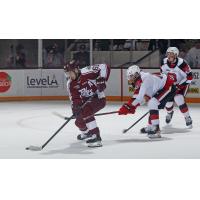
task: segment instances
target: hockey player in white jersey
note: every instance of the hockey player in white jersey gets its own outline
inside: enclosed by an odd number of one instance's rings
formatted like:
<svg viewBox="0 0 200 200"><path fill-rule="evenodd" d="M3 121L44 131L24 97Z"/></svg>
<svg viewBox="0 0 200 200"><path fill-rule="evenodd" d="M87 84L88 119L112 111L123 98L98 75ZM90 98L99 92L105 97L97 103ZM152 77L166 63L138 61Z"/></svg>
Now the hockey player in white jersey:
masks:
<svg viewBox="0 0 200 200"><path fill-rule="evenodd" d="M166 103L165 99L168 98L174 94L175 88L173 85L176 80L176 78L174 74L166 75L165 74L161 75L155 75L141 71L139 67L137 65L133 65L128 68L127 73L127 78L129 82L133 86L135 90L133 95L131 99L126 103L122 105L118 112L120 116L121 115L134 114L137 107L145 100L146 100L150 113L149 117L148 126L144 128L141 129L141 133L147 133L149 138L152 138L161 137L160 133L159 120L159 107Z"/></svg>
<svg viewBox="0 0 200 200"><path fill-rule="evenodd" d="M192 121L191 116L190 116L188 107L185 101L185 97L187 93L189 86L192 81L192 74L190 66L187 63L184 59L178 57L179 53L179 50L175 47L169 47L166 53L167 57L163 59L163 61L161 65L161 72L165 74L171 73L175 73L176 75L177 81L176 83L177 91L173 101L167 103L166 106L167 113L166 120L167 125L171 120L174 112L173 110L174 104L174 100L175 102L184 116L186 123L186 127L187 125L190 129L192 126Z"/></svg>

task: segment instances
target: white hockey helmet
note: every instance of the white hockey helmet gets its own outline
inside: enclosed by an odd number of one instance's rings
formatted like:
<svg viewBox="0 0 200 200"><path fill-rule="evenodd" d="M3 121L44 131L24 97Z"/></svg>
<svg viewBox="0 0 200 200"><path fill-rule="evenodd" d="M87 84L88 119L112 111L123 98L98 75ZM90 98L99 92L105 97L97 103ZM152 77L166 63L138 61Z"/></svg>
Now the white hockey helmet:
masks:
<svg viewBox="0 0 200 200"><path fill-rule="evenodd" d="M133 77L137 77L135 76L140 75L140 71L141 71L139 67L140 66L134 65L130 66L127 70L127 79L129 80Z"/></svg>
<svg viewBox="0 0 200 200"><path fill-rule="evenodd" d="M166 54L171 53L173 53L177 58L179 54L179 51L177 47L169 47L166 52Z"/></svg>

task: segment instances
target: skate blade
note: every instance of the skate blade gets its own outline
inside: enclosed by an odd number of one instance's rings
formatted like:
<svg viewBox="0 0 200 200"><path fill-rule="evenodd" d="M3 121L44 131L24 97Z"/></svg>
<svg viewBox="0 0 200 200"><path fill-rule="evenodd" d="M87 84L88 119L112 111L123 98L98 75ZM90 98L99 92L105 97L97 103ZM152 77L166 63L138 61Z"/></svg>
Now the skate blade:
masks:
<svg viewBox="0 0 200 200"><path fill-rule="evenodd" d="M93 148L98 147L102 147L103 146L101 142L96 142L94 143L90 143L89 142L88 147Z"/></svg>
<svg viewBox="0 0 200 200"><path fill-rule="evenodd" d="M188 129L192 129L193 127L193 125L191 125L187 126Z"/></svg>
<svg viewBox="0 0 200 200"><path fill-rule="evenodd" d="M161 135L153 134L155 135L148 135L148 136L150 139L154 139L161 138Z"/></svg>

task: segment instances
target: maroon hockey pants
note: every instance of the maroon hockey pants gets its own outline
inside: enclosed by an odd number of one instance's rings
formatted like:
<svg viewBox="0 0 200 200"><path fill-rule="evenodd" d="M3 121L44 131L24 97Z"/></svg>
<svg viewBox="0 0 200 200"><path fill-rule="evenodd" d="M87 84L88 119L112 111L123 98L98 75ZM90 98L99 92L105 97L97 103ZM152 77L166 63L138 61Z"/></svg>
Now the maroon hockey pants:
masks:
<svg viewBox="0 0 200 200"><path fill-rule="evenodd" d="M77 117L76 116L75 125L82 131L90 131L90 133L95 134L100 134L99 129L96 125L96 120L95 122L94 114L105 107L106 103L106 99L105 98L99 99L98 97L94 97L87 103L86 104L81 110L81 111Z"/></svg>

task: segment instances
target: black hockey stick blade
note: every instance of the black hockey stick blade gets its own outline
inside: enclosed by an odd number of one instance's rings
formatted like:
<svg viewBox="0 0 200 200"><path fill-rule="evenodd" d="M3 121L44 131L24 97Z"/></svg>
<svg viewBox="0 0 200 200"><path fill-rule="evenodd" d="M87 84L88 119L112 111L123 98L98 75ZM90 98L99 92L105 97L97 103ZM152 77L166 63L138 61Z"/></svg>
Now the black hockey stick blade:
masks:
<svg viewBox="0 0 200 200"><path fill-rule="evenodd" d="M25 150L36 151L40 151L44 148L36 146L35 146L30 146L25 148L27 149Z"/></svg>

